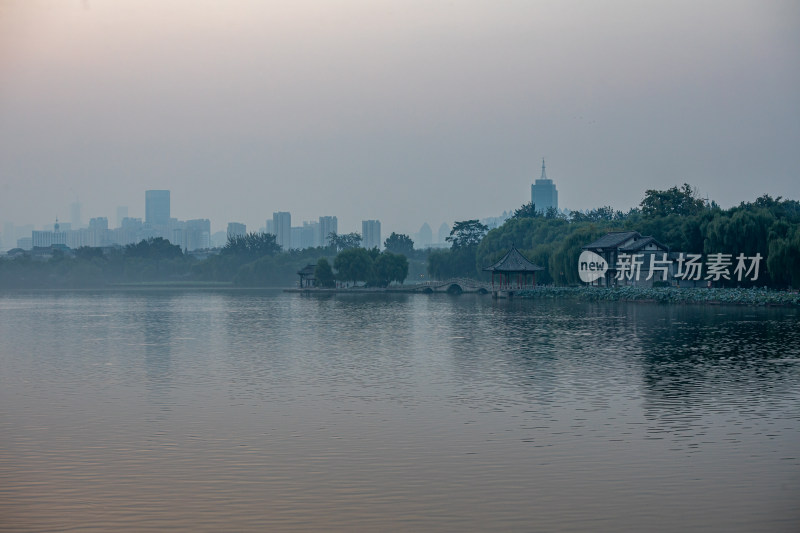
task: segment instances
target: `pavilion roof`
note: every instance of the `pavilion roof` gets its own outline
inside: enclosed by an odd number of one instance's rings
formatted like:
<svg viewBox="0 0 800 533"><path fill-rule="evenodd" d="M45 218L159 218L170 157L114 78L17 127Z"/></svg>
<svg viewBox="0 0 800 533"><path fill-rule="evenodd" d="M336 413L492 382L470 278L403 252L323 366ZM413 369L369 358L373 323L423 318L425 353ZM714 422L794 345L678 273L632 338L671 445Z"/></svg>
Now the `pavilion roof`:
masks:
<svg viewBox="0 0 800 533"><path fill-rule="evenodd" d="M317 266L313 264L309 264L297 272L298 275L305 277L314 276L316 267Z"/></svg>
<svg viewBox="0 0 800 533"><path fill-rule="evenodd" d="M517 272L533 272L545 270L544 268L531 262L522 255L516 248L512 246L511 250L502 258L494 264L481 270L485 271L514 273Z"/></svg>

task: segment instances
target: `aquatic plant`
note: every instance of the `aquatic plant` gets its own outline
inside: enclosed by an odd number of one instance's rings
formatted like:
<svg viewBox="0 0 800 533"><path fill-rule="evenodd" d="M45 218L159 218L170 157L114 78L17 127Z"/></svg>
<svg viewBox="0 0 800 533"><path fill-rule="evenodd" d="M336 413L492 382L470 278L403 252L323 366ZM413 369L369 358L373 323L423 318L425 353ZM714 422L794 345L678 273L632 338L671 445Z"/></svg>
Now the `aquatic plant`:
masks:
<svg viewBox="0 0 800 533"><path fill-rule="evenodd" d="M537 298L550 299L573 298L585 301L652 301L662 303L697 303L720 304L751 305L759 306L772 305L800 306L800 293L753 288L689 288L659 287L651 288L630 286L613 288L590 287L539 287L535 289L519 292L518 296L524 298Z"/></svg>

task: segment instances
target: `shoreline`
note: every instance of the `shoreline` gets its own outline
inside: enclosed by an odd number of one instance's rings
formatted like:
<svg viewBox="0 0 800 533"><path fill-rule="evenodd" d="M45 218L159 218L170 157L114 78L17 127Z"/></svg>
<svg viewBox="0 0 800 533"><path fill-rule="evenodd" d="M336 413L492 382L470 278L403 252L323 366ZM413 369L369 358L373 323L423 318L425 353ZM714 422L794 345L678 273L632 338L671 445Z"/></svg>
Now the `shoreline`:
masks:
<svg viewBox="0 0 800 533"><path fill-rule="evenodd" d="M542 287L532 290L520 291L516 296L525 299L573 299L590 302L607 301L616 301L667 304L688 304L787 307L800 307L800 293L751 288L747 289L737 288L692 288L660 287L654 288L630 287L605 288L601 287Z"/></svg>
<svg viewBox="0 0 800 533"><path fill-rule="evenodd" d="M718 306L725 305L764 307L800 308L800 293L764 289L718 288L689 288L661 287L657 288L629 287L606 288L600 287L565 287L544 286L533 289L514 291L513 299L572 300L586 302L624 302L662 304L697 304ZM259 291L280 291L286 293L319 295L428 294L422 291L420 286L325 288L273 287L246 287L224 282L143 282L114 284L92 287L39 287L1 288L0 293L45 292L65 292L190 291L225 291L236 292ZM437 291L430 294L448 294L443 291ZM480 294L476 292L464 292L464 294Z"/></svg>
<svg viewBox="0 0 800 533"><path fill-rule="evenodd" d="M662 304L696 304L720 306L725 305L767 307L800 307L800 293L751 288L747 289L735 288L687 288L665 287L661 288L627 287L608 288L596 287L555 287L547 286L533 289L514 291L514 298L525 299L574 300L586 302L624 302ZM365 294L388 293L425 294L416 287L407 288L337 288L328 289L316 288L288 288L282 290L287 293L320 294ZM433 294L446 294L441 291Z"/></svg>

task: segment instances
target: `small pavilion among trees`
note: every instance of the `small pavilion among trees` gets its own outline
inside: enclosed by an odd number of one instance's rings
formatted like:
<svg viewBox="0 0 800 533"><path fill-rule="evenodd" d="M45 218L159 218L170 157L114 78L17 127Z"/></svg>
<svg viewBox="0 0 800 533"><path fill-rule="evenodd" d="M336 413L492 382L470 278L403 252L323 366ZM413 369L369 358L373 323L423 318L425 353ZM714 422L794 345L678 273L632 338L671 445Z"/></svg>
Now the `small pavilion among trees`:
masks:
<svg viewBox="0 0 800 533"><path fill-rule="evenodd" d="M544 268L533 263L526 258L512 245L512 249L493 265L482 269L484 271L488 271L492 273L492 286L493 290L502 290L504 291L534 288L536 284L535 275L536 271L543 271Z"/></svg>
<svg viewBox="0 0 800 533"><path fill-rule="evenodd" d="M308 264L303 268L296 273L300 276L300 288L311 288L316 287L316 265L312 264Z"/></svg>

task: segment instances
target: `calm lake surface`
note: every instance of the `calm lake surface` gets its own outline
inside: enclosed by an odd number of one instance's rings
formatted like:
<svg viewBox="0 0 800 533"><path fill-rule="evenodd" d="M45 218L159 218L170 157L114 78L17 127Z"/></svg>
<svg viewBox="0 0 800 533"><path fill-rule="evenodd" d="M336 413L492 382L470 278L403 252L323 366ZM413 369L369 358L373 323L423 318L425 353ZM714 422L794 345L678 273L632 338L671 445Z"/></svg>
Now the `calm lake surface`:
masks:
<svg viewBox="0 0 800 533"><path fill-rule="evenodd" d="M0 530L102 531L182 529L196 531L334 530L343 531L800 531L800 312L788 309L493 300L486 296L405 295L309 296L266 291L0 293Z"/></svg>

